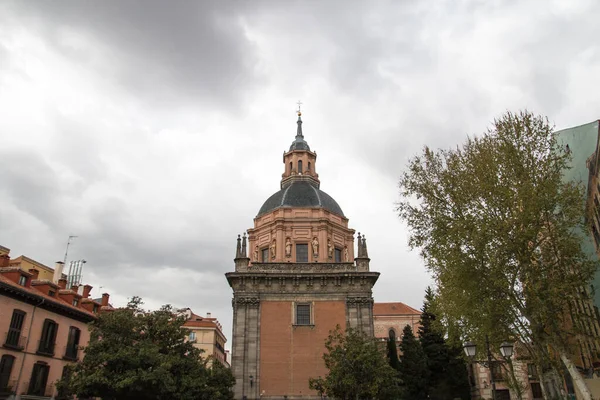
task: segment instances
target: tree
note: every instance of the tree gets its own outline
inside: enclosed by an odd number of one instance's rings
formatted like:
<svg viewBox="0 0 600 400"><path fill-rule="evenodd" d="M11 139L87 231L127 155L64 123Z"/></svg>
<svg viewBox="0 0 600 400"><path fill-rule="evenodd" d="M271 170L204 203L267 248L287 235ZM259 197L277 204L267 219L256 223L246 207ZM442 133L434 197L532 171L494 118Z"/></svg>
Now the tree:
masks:
<svg viewBox="0 0 600 400"><path fill-rule="evenodd" d="M402 354L400 358L400 376L402 381L404 398L408 400L417 399L427 399L429 373L424 353L420 343L415 337L411 327L408 324L403 330L403 334L400 349Z"/></svg>
<svg viewBox="0 0 600 400"><path fill-rule="evenodd" d="M557 143L547 119L526 112L507 113L495 120L492 128L480 137L469 138L460 148L434 151L426 147L422 154L411 159L399 182L401 197L398 207L399 216L407 223L410 231L409 245L418 248L435 280L444 316L455 322L463 335L481 343L486 334L494 346L505 340L520 340L537 364L552 362L554 354L559 356L587 400L590 392L569 358L570 334L568 309L581 295L580 287L589 283L598 265L584 254L580 245L588 229L585 223L584 191L581 183L563 182L563 172L569 165L570 153Z"/></svg>
<svg viewBox="0 0 600 400"><path fill-rule="evenodd" d="M396 343L396 337L392 330L387 340L387 356L389 365L395 370L399 370L399 362Z"/></svg>
<svg viewBox="0 0 600 400"><path fill-rule="evenodd" d="M141 298L134 297L127 307L103 314L90 326L90 341L82 361L74 365L56 385L62 395L76 394L79 398L96 397L115 400L126 399L185 399L233 399L231 388L235 382L230 370L221 367L216 360L211 369L207 368L207 360L201 359L201 351L185 340L188 332L183 326L184 318L176 315L171 306L163 306L159 311L147 312L141 309Z"/></svg>
<svg viewBox="0 0 600 400"><path fill-rule="evenodd" d="M325 343L326 351L323 355L323 359L329 372L326 377L310 378L309 383L310 388L330 397L342 400L369 399L390 400L399 398L399 383L397 373L386 361L375 340L358 330L348 329L344 334L338 325L335 330L331 331Z"/></svg>
<svg viewBox="0 0 600 400"><path fill-rule="evenodd" d="M435 298L432 288L427 287L420 321L419 340L425 356L429 376L428 389L429 398L433 400L451 400L457 398L465 399L470 398L470 387L468 379L467 367L462 357L462 348L448 344L445 339L443 325L439 323L433 309Z"/></svg>

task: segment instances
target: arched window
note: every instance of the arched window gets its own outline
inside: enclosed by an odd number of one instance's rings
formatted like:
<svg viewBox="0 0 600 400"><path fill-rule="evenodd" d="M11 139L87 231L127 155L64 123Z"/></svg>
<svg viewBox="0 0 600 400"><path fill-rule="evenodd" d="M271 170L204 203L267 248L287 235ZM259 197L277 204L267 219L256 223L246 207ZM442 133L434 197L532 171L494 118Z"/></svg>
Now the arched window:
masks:
<svg viewBox="0 0 600 400"><path fill-rule="evenodd" d="M289 164L289 172L291 175L293 167L293 163L291 161Z"/></svg>
<svg viewBox="0 0 600 400"><path fill-rule="evenodd" d="M310 161L308 162L307 171L311 171L311 162Z"/></svg>
<svg viewBox="0 0 600 400"><path fill-rule="evenodd" d="M390 328L389 331L389 339L392 341L396 341L396 333L394 329L392 328Z"/></svg>
<svg viewBox="0 0 600 400"><path fill-rule="evenodd" d="M302 160L298 160L298 172L300 175L303 171L302 166Z"/></svg>

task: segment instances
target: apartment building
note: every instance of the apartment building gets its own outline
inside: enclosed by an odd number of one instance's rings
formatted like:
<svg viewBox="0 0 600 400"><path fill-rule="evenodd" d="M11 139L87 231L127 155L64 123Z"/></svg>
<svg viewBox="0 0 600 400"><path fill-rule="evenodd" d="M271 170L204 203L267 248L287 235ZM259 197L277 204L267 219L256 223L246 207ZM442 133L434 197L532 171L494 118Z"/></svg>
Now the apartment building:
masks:
<svg viewBox="0 0 600 400"><path fill-rule="evenodd" d="M81 348L89 342L88 324L94 320L100 312L113 310L109 305L109 294L103 294L101 301L95 301L90 297L91 285L84 285L80 291L78 287L66 288L67 281L62 276L62 263L58 263L52 275L58 279L40 279L40 270L31 267L27 272L17 266L10 266L9 250L3 247L0 255L0 398L6 398L11 395L21 398L49 399L56 396L55 382L62 376L65 366L78 360L83 356Z"/></svg>

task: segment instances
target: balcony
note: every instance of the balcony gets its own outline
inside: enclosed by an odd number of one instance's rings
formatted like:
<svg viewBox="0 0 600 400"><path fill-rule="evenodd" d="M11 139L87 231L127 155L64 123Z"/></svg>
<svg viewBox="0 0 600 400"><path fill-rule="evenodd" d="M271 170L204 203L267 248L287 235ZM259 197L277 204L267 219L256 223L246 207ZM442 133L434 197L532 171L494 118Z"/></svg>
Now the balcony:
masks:
<svg viewBox="0 0 600 400"><path fill-rule="evenodd" d="M22 351L25 347L27 339L26 337L20 335L20 331L9 330L9 331L5 333L5 339L2 347L8 348L14 350Z"/></svg>
<svg viewBox="0 0 600 400"><path fill-rule="evenodd" d="M38 349L36 353L36 354L40 355L53 357L54 355L55 345L54 341L53 343L48 343L44 342L40 341L38 341Z"/></svg>
<svg viewBox="0 0 600 400"><path fill-rule="evenodd" d="M29 382L25 382L23 386L28 388L26 395L24 392L21 396L21 400L32 400L49 399L53 397L54 391L54 385L50 384L44 387L35 387L31 388Z"/></svg>
<svg viewBox="0 0 600 400"><path fill-rule="evenodd" d="M11 380L4 382L1 383L6 385L4 387L0 387L0 398L5 398L1 396L7 396L11 394L14 394L16 389L16 378L15 380Z"/></svg>

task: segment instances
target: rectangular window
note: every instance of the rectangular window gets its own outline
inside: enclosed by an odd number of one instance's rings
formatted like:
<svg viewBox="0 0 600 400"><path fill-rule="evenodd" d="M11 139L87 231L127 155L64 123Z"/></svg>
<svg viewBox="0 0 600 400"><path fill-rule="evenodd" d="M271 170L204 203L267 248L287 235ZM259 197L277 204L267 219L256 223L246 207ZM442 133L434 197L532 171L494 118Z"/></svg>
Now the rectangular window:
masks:
<svg viewBox="0 0 600 400"><path fill-rule="evenodd" d="M38 352L40 354L53 356L54 354L55 341L58 328L58 325L53 321L49 319L46 319L43 326L41 338L39 343Z"/></svg>
<svg viewBox="0 0 600 400"><path fill-rule="evenodd" d="M335 262L337 263L342 262L342 250L337 248L335 250Z"/></svg>
<svg viewBox="0 0 600 400"><path fill-rule="evenodd" d="M296 307L296 325L311 325L311 312L310 305L308 304L297 304Z"/></svg>
<svg viewBox="0 0 600 400"><path fill-rule="evenodd" d="M528 372L528 378L531 380L538 380L537 371L535 365L536 364L527 364Z"/></svg>
<svg viewBox="0 0 600 400"><path fill-rule="evenodd" d="M24 286L26 285L27 277L23 275L20 275L19 280L19 285Z"/></svg>
<svg viewBox="0 0 600 400"><path fill-rule="evenodd" d="M0 362L0 393L4 392L7 390L10 379L10 377L15 358L14 356L5 354L1 357Z"/></svg>
<svg viewBox="0 0 600 400"><path fill-rule="evenodd" d="M93 306L93 313L97 313L98 311L98 306L99 305L95 304Z"/></svg>
<svg viewBox="0 0 600 400"><path fill-rule="evenodd" d="M261 250L262 256L262 262L269 262L269 248L265 248Z"/></svg>
<svg viewBox="0 0 600 400"><path fill-rule="evenodd" d="M78 328L71 326L69 330L69 334L68 339L66 350L64 358L71 360L76 360L78 355L78 348L80 337L81 332Z"/></svg>
<svg viewBox="0 0 600 400"><path fill-rule="evenodd" d="M196 333L192 331L192 332L189 333L189 341L193 341L192 342L196 341Z"/></svg>
<svg viewBox="0 0 600 400"><path fill-rule="evenodd" d="M55 297L56 292L52 290L49 290L48 295L52 297Z"/></svg>
<svg viewBox="0 0 600 400"><path fill-rule="evenodd" d="M48 376L49 371L49 367L46 363L38 362L34 365L31 377L27 394L35 396L46 396L46 387Z"/></svg>
<svg viewBox="0 0 600 400"><path fill-rule="evenodd" d="M532 393L533 397L534 400L539 400L543 399L542 391L541 388L540 383L537 383L535 382L530 384L531 386Z"/></svg>
<svg viewBox="0 0 600 400"><path fill-rule="evenodd" d="M17 349L22 349L24 345L24 341L21 334L22 327L26 313L20 310L14 310L12 316L8 332L6 338L5 342L5 346L11 347Z"/></svg>
<svg viewBox="0 0 600 400"><path fill-rule="evenodd" d="M308 244L296 244L296 262L308 262Z"/></svg>
<svg viewBox="0 0 600 400"><path fill-rule="evenodd" d="M78 306L79 302L79 300L75 298L74 298L72 302L72 305L76 307Z"/></svg>
<svg viewBox="0 0 600 400"><path fill-rule="evenodd" d="M498 382L504 380L503 371L503 370L502 366L500 362L494 362L492 365L492 373L494 381Z"/></svg>

